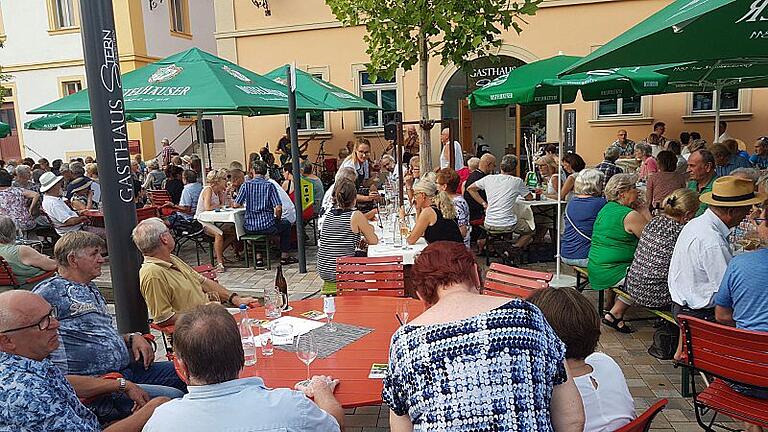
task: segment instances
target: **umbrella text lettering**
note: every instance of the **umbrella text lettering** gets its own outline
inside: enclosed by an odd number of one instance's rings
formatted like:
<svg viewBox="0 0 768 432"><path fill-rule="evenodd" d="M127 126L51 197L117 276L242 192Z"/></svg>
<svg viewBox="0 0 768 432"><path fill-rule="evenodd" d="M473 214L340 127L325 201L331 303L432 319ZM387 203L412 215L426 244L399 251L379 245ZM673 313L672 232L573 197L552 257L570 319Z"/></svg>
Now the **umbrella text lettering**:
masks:
<svg viewBox="0 0 768 432"><path fill-rule="evenodd" d="M736 23L745 22L768 21L768 17L762 16L768 6L768 0L755 0L751 5L749 10L743 17L736 21Z"/></svg>
<svg viewBox="0 0 768 432"><path fill-rule="evenodd" d="M124 92L124 97L129 97L141 95L173 96L184 96L191 90L190 86L179 87L175 86L166 87L152 86L148 86L126 89Z"/></svg>

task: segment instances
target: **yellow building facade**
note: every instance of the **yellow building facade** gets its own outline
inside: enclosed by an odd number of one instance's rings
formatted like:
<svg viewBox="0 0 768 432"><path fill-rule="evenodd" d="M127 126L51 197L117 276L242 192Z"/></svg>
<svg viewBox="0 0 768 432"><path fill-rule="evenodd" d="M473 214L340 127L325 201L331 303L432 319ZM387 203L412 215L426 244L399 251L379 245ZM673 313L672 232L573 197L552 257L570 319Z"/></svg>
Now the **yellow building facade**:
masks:
<svg viewBox="0 0 768 432"><path fill-rule="evenodd" d="M478 58L469 70L460 70L454 65L442 66L438 59L432 59L428 69L430 114L433 119L452 117L460 119L462 145L469 150L476 135L483 135L496 155L514 151L518 141L540 142L557 141L558 111L556 106L523 108L518 115L514 107L469 111L461 104L467 92L518 65L550 57L558 54L585 55L647 17L669 4L670 0L545 0L535 17L531 17L519 36L514 31L503 33L503 45L499 51L500 64ZM365 71L368 58L364 41L365 27L342 27L323 0L275 0L270 3L270 15L247 0L215 0L218 54L258 73L265 73L283 64L295 62L298 67L383 106L403 112L405 120L417 120L419 116L418 95L418 70L399 71L392 82L371 83ZM649 135L655 122L666 122L666 137L677 139L682 131L697 131L709 142L713 142L713 94L685 93L606 102L578 102L564 106L568 142L575 142L575 149L590 165L598 163L606 146L612 143L618 129L628 130L630 140L640 141ZM333 155L349 141L364 137L371 141L373 154L380 157L386 147L380 118L376 113L336 112L302 118L301 136L316 134L309 147L310 160L314 160L321 140L325 140L325 152ZM224 118L226 153L228 160L241 160L267 144L273 152L287 124L286 115L258 118ZM724 94L722 118L729 122L728 133L751 145L758 136L766 134L765 125L768 118L768 90L749 89ZM433 144L438 142L439 127L432 131ZM432 153L435 161L438 150L436 143ZM523 135L516 133L519 124Z"/></svg>

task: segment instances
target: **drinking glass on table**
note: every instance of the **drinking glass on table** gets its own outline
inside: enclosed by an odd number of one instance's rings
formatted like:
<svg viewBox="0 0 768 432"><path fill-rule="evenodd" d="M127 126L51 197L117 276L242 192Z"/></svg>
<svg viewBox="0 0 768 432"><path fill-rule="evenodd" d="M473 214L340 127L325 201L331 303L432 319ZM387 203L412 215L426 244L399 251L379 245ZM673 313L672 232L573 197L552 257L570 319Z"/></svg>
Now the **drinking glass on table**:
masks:
<svg viewBox="0 0 768 432"><path fill-rule="evenodd" d="M408 250L413 249L408 245L407 238L410 234L410 228L408 222L408 216L404 220L400 221L400 234L403 240L402 242L403 246L403 250Z"/></svg>
<svg viewBox="0 0 768 432"><path fill-rule="evenodd" d="M396 315L400 324L403 325L407 324L409 316L409 314L406 301L401 301L397 306L397 310Z"/></svg>
<svg viewBox="0 0 768 432"><path fill-rule="evenodd" d="M262 326L258 320L254 320L252 329L255 327L254 335L260 343L262 353L264 357L272 356L274 352L273 345L271 330L269 326L266 328Z"/></svg>
<svg viewBox="0 0 768 432"><path fill-rule="evenodd" d="M307 366L307 379L297 383L297 386L308 386L311 380L310 371L310 364L317 358L318 352L315 340L313 334L307 333L303 335L297 336L295 344L296 354L299 359Z"/></svg>

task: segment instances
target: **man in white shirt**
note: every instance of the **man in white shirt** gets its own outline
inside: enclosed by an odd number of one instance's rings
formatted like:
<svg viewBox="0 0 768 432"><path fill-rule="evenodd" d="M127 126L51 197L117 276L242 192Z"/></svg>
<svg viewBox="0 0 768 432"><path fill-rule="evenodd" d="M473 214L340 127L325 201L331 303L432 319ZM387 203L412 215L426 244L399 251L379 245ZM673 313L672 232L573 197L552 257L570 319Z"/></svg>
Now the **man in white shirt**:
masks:
<svg viewBox="0 0 768 432"><path fill-rule="evenodd" d="M440 168L446 168L449 166L450 156L450 149L447 145L450 140L450 130L446 128L441 131L441 141L442 149L440 157ZM457 141L453 141L454 152L455 156L454 165L454 170L458 171L462 169L464 165L462 150L461 144Z"/></svg>
<svg viewBox="0 0 768 432"><path fill-rule="evenodd" d="M676 242L670 264L668 276L668 283L673 303L673 314L683 313L714 321L714 300L727 266L733 256L728 238L731 228L736 227L750 212L753 204L764 202L768 195L754 192L754 183L750 180L729 175L715 180L712 190L701 195L700 201L709 205L708 209L701 215L686 224Z"/></svg>
<svg viewBox="0 0 768 432"><path fill-rule="evenodd" d="M532 195L522 179L513 175L517 164L517 158L513 155L508 154L503 157L500 166L501 174L488 175L474 182L467 189L472 198L484 207L486 212L484 226L487 231L508 231L521 235L515 244L519 248L525 248L533 238L533 231L528 223L519 219L514 210L518 197L528 200L532 199ZM487 197L487 201L482 198L478 192L484 189Z"/></svg>
<svg viewBox="0 0 768 432"><path fill-rule="evenodd" d="M42 207L50 219L57 233L61 235L71 231L77 231L82 229L84 222L88 221L88 217L79 215L67 205L61 195L63 176L57 176L51 172L45 172L40 178L40 191L44 194Z"/></svg>
<svg viewBox="0 0 768 432"><path fill-rule="evenodd" d="M281 201L282 209L282 217L292 224L292 225L296 223L296 211L295 206L288 193L274 180L268 177L268 181L273 184L276 188Z"/></svg>

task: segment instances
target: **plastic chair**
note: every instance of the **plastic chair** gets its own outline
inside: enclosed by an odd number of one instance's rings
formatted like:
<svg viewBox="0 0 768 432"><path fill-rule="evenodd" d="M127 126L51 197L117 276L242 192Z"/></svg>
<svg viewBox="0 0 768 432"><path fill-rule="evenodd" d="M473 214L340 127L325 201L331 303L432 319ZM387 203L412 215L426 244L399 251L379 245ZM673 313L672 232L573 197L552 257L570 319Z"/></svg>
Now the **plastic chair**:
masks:
<svg viewBox="0 0 768 432"><path fill-rule="evenodd" d="M20 289L22 284L17 279L10 266L4 258L0 256L0 286L6 286L13 287L13 289ZM56 271L48 271L40 275L29 279L24 283L29 284L35 284L51 277L55 275Z"/></svg>
<svg viewBox="0 0 768 432"><path fill-rule="evenodd" d="M158 212L158 207L154 206L149 206L145 207L136 209L137 217L137 223L150 218L158 217L159 213Z"/></svg>
<svg viewBox="0 0 768 432"><path fill-rule="evenodd" d="M650 407L642 414L634 420L626 425L616 430L615 432L646 432L650 429L653 419L664 409L668 402L667 398L660 400Z"/></svg>
<svg viewBox="0 0 768 432"><path fill-rule="evenodd" d="M172 203L171 198L169 194L166 190L155 190L149 189L147 193L153 206L158 207L159 211L161 217L166 217L171 215L175 211L171 208L163 207L166 203Z"/></svg>
<svg viewBox="0 0 768 432"><path fill-rule="evenodd" d="M768 427L768 399L759 399L737 392L731 387L731 383L757 387L768 388L768 333L743 330L679 314L678 321L683 330L685 359L684 365L696 371L703 372L716 378L708 387L697 393L695 375L690 373L694 405L697 421L704 430L712 431L714 426L724 429L733 430L721 424L715 424L719 413L763 428ZM708 424L703 417L709 411L715 412Z"/></svg>
<svg viewBox="0 0 768 432"><path fill-rule="evenodd" d="M528 270L512 267L497 263L493 263L486 274L484 285L484 290L486 294L510 297L517 297L526 299L536 290L548 287L553 275L550 273Z"/></svg>
<svg viewBox="0 0 768 432"><path fill-rule="evenodd" d="M401 297L405 296L404 274L402 257L345 257L337 258L336 273L336 284L339 295L368 295L394 297Z"/></svg>

